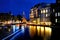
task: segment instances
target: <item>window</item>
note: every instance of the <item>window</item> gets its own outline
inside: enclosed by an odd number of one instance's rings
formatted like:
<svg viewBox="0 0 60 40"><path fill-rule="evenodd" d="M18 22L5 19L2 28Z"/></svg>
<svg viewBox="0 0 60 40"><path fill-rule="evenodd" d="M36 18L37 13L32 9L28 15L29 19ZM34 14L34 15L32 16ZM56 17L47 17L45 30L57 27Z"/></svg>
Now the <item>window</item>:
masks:
<svg viewBox="0 0 60 40"><path fill-rule="evenodd" d="M46 13L45 9L43 9L43 13Z"/></svg>
<svg viewBox="0 0 60 40"><path fill-rule="evenodd" d="M53 11L54 12L55 12L54 8Z"/></svg>
<svg viewBox="0 0 60 40"><path fill-rule="evenodd" d="M55 19L56 24L57 23L57 19Z"/></svg>
<svg viewBox="0 0 60 40"><path fill-rule="evenodd" d="M46 13L46 17L49 17L51 15L48 13Z"/></svg>
<svg viewBox="0 0 60 40"><path fill-rule="evenodd" d="M60 16L60 13L58 13L58 16Z"/></svg>
<svg viewBox="0 0 60 40"><path fill-rule="evenodd" d="M47 8L46 10L46 14L48 12Z"/></svg>
<svg viewBox="0 0 60 40"><path fill-rule="evenodd" d="M42 13L43 13L42 9L41 12Z"/></svg>
<svg viewBox="0 0 60 40"><path fill-rule="evenodd" d="M48 17L48 14L46 14L46 17Z"/></svg>
<svg viewBox="0 0 60 40"><path fill-rule="evenodd" d="M57 17L57 13L55 13L56 18Z"/></svg>
<svg viewBox="0 0 60 40"><path fill-rule="evenodd" d="M42 8L41 13L46 13L45 9L43 9Z"/></svg>

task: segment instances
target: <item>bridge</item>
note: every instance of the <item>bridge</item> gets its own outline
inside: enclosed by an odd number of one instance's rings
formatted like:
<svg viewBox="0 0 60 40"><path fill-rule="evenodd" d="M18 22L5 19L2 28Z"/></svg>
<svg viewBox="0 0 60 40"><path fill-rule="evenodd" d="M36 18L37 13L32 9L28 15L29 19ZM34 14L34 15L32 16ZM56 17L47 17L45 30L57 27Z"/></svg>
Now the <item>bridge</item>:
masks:
<svg viewBox="0 0 60 40"><path fill-rule="evenodd" d="M39 24L32 23L30 22L31 23L27 22L22 23L24 22L0 22L0 24L4 25L2 26L9 25L17 25L22 26L20 25L32 26L39 26L50 27L51 25Z"/></svg>

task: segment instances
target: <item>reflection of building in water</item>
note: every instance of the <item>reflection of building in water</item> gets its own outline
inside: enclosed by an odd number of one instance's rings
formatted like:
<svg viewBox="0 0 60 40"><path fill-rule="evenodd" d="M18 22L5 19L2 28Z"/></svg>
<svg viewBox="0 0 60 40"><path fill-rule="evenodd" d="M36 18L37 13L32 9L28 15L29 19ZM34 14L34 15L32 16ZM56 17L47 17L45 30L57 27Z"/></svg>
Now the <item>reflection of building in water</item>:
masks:
<svg viewBox="0 0 60 40"><path fill-rule="evenodd" d="M29 26L29 33L32 38L36 33L36 26Z"/></svg>
<svg viewBox="0 0 60 40"><path fill-rule="evenodd" d="M43 26L36 26L38 27L34 26L29 26L29 31L30 37L34 37L35 35L43 37L45 39L49 38L51 35L52 29L49 27L45 27L45 30ZM37 28L37 29L36 30L36 28ZM36 35L36 33L37 33L37 34Z"/></svg>
<svg viewBox="0 0 60 40"><path fill-rule="evenodd" d="M15 25L11 25L13 32L17 32L15 31L19 30L19 26Z"/></svg>
<svg viewBox="0 0 60 40"><path fill-rule="evenodd" d="M47 25L51 25L50 18L50 12L51 14L50 7L51 9L50 4L46 4L42 3L44 4L38 4L34 6L31 10L30 17L30 21L32 21L32 22L37 24L41 24L44 25L42 24Z"/></svg>

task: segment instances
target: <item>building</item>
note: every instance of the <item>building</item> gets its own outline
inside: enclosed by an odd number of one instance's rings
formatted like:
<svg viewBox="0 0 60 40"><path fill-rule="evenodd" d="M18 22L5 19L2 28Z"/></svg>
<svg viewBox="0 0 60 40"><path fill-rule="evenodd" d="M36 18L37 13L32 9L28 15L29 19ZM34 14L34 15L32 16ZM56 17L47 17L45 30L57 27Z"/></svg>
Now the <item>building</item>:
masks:
<svg viewBox="0 0 60 40"><path fill-rule="evenodd" d="M27 21L25 17L25 13L23 12L22 23L27 23Z"/></svg>
<svg viewBox="0 0 60 40"><path fill-rule="evenodd" d="M42 3L43 4L39 4L35 5L32 9L31 7L30 17L30 21L31 21L36 24L47 25L51 25L50 16L51 11L50 8L51 10L50 4Z"/></svg>
<svg viewBox="0 0 60 40"><path fill-rule="evenodd" d="M55 9L54 10L54 13L52 10L51 16L51 20L53 25L59 25L60 23L60 4L58 0L55 4L51 4L51 10Z"/></svg>
<svg viewBox="0 0 60 40"><path fill-rule="evenodd" d="M7 12L9 13L0 13L0 21L7 21L11 19L11 12Z"/></svg>
<svg viewBox="0 0 60 40"><path fill-rule="evenodd" d="M60 4L60 0L56 0L57 5L59 2Z"/></svg>

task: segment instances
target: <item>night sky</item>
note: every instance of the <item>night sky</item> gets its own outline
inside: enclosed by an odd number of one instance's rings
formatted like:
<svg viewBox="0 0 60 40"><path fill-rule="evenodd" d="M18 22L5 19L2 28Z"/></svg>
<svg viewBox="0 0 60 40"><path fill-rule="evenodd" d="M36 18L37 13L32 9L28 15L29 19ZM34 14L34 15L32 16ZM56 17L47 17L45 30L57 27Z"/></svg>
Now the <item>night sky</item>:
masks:
<svg viewBox="0 0 60 40"><path fill-rule="evenodd" d="M48 3L55 3L57 1L53 0L0 0L0 13L3 12L7 12L11 11L13 15L17 15L18 14L22 15L23 11L25 12L25 16L28 20L29 18L29 13L31 8L35 5L39 3L43 3L41 2Z"/></svg>

